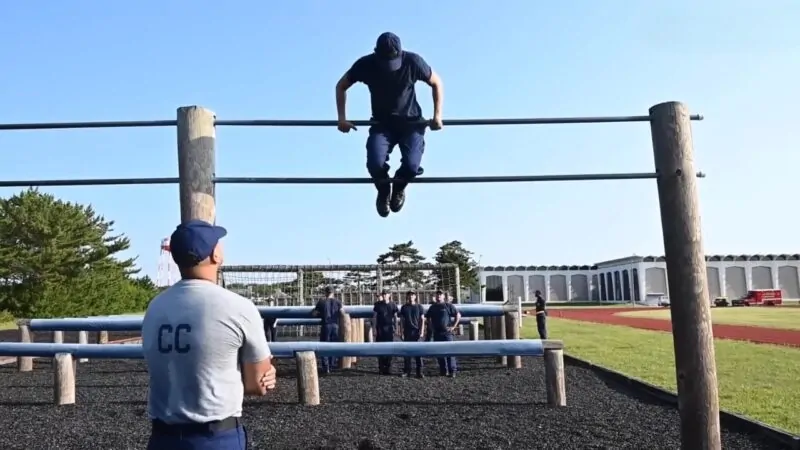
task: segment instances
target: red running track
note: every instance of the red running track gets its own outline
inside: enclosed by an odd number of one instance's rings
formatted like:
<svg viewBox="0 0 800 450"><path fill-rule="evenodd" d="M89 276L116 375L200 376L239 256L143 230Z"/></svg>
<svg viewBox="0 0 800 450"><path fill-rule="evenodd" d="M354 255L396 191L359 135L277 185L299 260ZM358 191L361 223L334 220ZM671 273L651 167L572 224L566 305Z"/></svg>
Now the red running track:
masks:
<svg viewBox="0 0 800 450"><path fill-rule="evenodd" d="M549 316L587 322L625 326L641 329L671 332L672 328L669 320L621 316L618 313L633 311L640 311L659 308L643 308L574 308L549 310ZM713 324L713 333L715 338L753 342L757 343L783 345L795 347L800 347L800 331L762 327L719 324Z"/></svg>

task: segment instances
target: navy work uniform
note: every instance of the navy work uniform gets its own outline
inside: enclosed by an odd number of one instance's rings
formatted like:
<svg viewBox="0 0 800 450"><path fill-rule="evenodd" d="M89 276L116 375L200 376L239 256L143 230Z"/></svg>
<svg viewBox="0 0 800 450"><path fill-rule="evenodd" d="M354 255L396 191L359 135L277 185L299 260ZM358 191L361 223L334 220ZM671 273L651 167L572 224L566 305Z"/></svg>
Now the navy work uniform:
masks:
<svg viewBox="0 0 800 450"><path fill-rule="evenodd" d="M429 323L434 341L454 341L453 329L454 323L458 323L460 319L460 315L455 306L442 300L443 295L439 294L435 304L431 305L426 313L426 318ZM450 357L437 358L441 375L445 376L454 377L457 369L456 357L448 356Z"/></svg>
<svg viewBox="0 0 800 450"><path fill-rule="evenodd" d="M422 305L415 302L416 294L409 292L407 295L407 301L400 309L399 315L401 320L402 337L404 342L419 342L422 336L424 327L424 309ZM419 379L424 377L422 372L423 364L421 357L415 357L416 374ZM411 372L411 357L405 357L404 361L403 376L410 376Z"/></svg>
<svg viewBox="0 0 800 450"><path fill-rule="evenodd" d="M425 328L423 341L424 340L425 342L429 342L433 341L432 330L431 326L426 326ZM430 305L432 305L436 303L436 302L435 298L430 301Z"/></svg>
<svg viewBox="0 0 800 450"><path fill-rule="evenodd" d="M375 342L393 342L396 331L396 317L398 313L398 308L393 302L386 300L387 292L382 292L378 301L374 304L373 313L373 326L375 334ZM389 375L391 371L392 356L378 357L379 373L383 375Z"/></svg>
<svg viewBox="0 0 800 450"><path fill-rule="evenodd" d="M325 299L319 300L311 314L321 319L320 336L320 342L337 342L340 340L339 331L339 320L342 309L342 305L340 301L333 296L333 291L330 287L326 287L324 291L327 297ZM335 357L321 357L321 368L323 373L330 373L335 364Z"/></svg>
<svg viewBox="0 0 800 450"><path fill-rule="evenodd" d="M362 82L368 86L371 99L372 120L379 123L370 127L367 143L367 169L373 180L389 179L389 156L395 146L399 146L401 154L400 168L394 174L395 179L410 180L423 173L421 163L425 147L424 135L428 124L422 123L422 111L416 97L415 86L416 81L429 82L434 72L424 59L418 54L402 50L400 39L392 33L383 33L377 41L374 53L362 57L355 62L345 75L351 83ZM378 191L376 206L379 215L386 218L390 211L398 212L402 209L405 199L406 182L398 182L393 185L375 183Z"/></svg>
<svg viewBox="0 0 800 450"><path fill-rule="evenodd" d="M539 290L534 293L536 298L535 305L535 309L537 328L540 339L547 339L547 327L546 322L547 318L546 303Z"/></svg>
<svg viewBox="0 0 800 450"><path fill-rule="evenodd" d="M263 319L264 330L266 338L268 342L277 342L277 332L276 325L277 319L273 317L267 317Z"/></svg>

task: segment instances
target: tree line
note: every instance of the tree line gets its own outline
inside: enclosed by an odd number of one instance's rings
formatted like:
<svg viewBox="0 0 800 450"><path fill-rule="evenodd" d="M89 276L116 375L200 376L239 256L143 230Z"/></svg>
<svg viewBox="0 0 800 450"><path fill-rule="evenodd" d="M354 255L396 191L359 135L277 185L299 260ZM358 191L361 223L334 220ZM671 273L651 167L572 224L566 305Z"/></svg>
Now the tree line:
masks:
<svg viewBox="0 0 800 450"><path fill-rule="evenodd" d="M350 271L339 277L331 277L329 272L304 272L302 282L305 295L319 295L324 287L329 286L341 292L375 292L380 284L385 288L418 290L443 289L455 294L455 270L446 268L424 271L409 266L429 262L436 264L454 264L458 266L461 287L473 290L479 289L478 265L473 256L473 252L467 250L460 241L455 240L442 245L430 262L415 246L413 241L402 242L391 246L387 251L376 256L376 264L383 265L379 281L376 271ZM259 297L294 297L300 292L300 279L282 282L251 282L238 280L225 284L227 288L244 295ZM226 278L223 271L223 283Z"/></svg>
<svg viewBox="0 0 800 450"><path fill-rule="evenodd" d="M135 258L121 258L119 253L130 249L130 240L122 234L114 233L114 222L101 216L90 206L64 201L34 189L29 189L8 198L0 199L0 314L19 318L106 315L142 311L158 290L150 278L139 274Z"/></svg>

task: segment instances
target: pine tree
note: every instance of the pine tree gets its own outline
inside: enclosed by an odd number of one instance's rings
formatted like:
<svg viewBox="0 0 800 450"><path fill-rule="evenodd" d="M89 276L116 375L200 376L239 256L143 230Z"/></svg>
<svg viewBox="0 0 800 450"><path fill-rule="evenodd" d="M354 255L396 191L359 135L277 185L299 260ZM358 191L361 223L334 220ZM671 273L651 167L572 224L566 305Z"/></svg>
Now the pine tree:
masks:
<svg viewBox="0 0 800 450"><path fill-rule="evenodd" d="M424 285L426 277L423 271L416 269L406 268L402 267L412 264L422 264L426 259L414 245L413 241L409 241L404 243L396 244L390 247L389 251L378 256L377 263L386 267L382 270L382 281L385 288L390 285L400 288L418 288Z"/></svg>
<svg viewBox="0 0 800 450"><path fill-rule="evenodd" d="M472 257L474 253L464 248L460 241L455 240L442 245L435 256L436 263L441 264L456 264L459 268L460 287L475 290L479 289L478 264ZM434 271L434 275L439 281L439 285L443 280L443 274L439 271Z"/></svg>

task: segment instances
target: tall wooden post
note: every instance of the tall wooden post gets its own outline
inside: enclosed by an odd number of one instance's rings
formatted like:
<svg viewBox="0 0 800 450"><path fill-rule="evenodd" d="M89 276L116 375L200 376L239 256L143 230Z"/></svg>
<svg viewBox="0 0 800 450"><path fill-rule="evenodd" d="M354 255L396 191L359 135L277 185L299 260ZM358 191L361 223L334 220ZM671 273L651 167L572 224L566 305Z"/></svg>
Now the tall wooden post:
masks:
<svg viewBox="0 0 800 450"><path fill-rule="evenodd" d="M198 106L178 107L177 114L178 162L181 222L197 219L211 223L215 223L215 187L214 183L215 169L215 114L211 111Z"/></svg>
<svg viewBox="0 0 800 450"><path fill-rule="evenodd" d="M502 340L506 339L506 324L505 320L503 316L493 317L493 339L498 340ZM497 365L498 364L505 366L507 365L507 356L496 356Z"/></svg>
<svg viewBox="0 0 800 450"><path fill-rule="evenodd" d="M352 342L351 329L351 319L349 314L343 311L339 316L339 325L340 341L343 342L348 343ZM350 356L339 357L338 364L339 369L351 369L352 359Z"/></svg>
<svg viewBox="0 0 800 450"><path fill-rule="evenodd" d="M30 343L33 341L30 326L30 320L18 320L19 342L24 343ZM17 370L20 372L29 372L33 370L33 357L23 356L17 358Z"/></svg>
<svg viewBox="0 0 800 450"><path fill-rule="evenodd" d="M705 258L702 240L696 173L694 165L691 126L688 108L680 102L666 102L649 109L656 172L660 175L657 182L661 215L672 323L681 428L681 446L685 449L721 450L721 444L717 379Z"/></svg>
<svg viewBox="0 0 800 450"><path fill-rule="evenodd" d="M504 317L506 334L505 338L509 340L519 340L520 336L519 317L517 312L506 312ZM507 357L507 367L517 369L522 368L521 356L517 355L512 355Z"/></svg>

